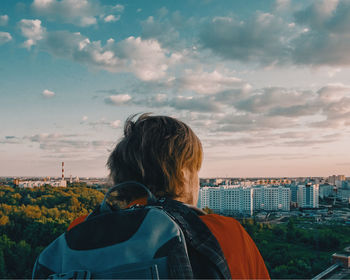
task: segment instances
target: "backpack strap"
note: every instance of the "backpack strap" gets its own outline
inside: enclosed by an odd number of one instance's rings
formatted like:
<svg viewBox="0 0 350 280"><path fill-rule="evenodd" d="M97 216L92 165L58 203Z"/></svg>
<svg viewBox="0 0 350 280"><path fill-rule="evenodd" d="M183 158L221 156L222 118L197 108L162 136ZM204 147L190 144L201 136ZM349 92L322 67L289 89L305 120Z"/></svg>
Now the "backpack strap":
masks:
<svg viewBox="0 0 350 280"><path fill-rule="evenodd" d="M221 248L217 240L206 225L202 221L194 210L180 202L169 199L161 199L158 203L180 226L188 243L193 249L209 259L210 263L215 266L219 273L219 278L227 279L231 279L231 274L227 263Z"/></svg>

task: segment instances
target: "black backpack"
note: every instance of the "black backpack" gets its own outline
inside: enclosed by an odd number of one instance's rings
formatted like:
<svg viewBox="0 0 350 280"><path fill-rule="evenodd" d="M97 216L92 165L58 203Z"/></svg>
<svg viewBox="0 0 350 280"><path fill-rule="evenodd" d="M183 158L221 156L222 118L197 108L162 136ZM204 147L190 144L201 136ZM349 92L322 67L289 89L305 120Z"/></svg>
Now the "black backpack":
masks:
<svg viewBox="0 0 350 280"><path fill-rule="evenodd" d="M38 257L33 270L33 279L41 278L60 279L156 279L173 278L180 279L203 278L230 279L231 275L226 261L220 246L208 228L198 216L204 214L201 210L187 206L180 202L170 199L163 199L157 200L145 186L137 182L125 182L110 189L100 207L91 213L84 222L67 231L50 244ZM122 210L115 204L110 203L113 192L119 192L126 189L130 190L136 187L144 191L148 197L148 204L144 206L136 205Z"/></svg>

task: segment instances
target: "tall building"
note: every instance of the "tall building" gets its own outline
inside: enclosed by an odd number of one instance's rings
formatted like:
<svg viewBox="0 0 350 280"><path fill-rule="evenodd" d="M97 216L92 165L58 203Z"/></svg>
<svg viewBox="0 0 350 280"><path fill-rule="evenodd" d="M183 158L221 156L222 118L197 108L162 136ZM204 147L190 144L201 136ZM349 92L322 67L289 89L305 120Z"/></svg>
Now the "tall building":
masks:
<svg viewBox="0 0 350 280"><path fill-rule="evenodd" d="M331 175L333 176L329 176L328 179L328 183L332 185L335 185L336 183L336 181L344 181L346 180L345 175Z"/></svg>
<svg viewBox="0 0 350 280"><path fill-rule="evenodd" d="M297 195L298 189L298 185L294 183L290 184L292 185L286 186L290 189L291 197L291 202L295 202L296 204L297 200Z"/></svg>
<svg viewBox="0 0 350 280"><path fill-rule="evenodd" d="M203 208L207 207L213 210L214 212L229 215L238 213L252 215L253 211L253 201L252 197L253 192L251 188L245 188L238 185L232 186L210 187L204 187L200 189L199 196L199 207Z"/></svg>
<svg viewBox="0 0 350 280"><path fill-rule="evenodd" d="M319 196L321 199L331 196L333 193L334 195L334 186L332 185L327 184L323 184L319 186Z"/></svg>
<svg viewBox="0 0 350 280"><path fill-rule="evenodd" d="M254 210L278 211L290 211L291 191L290 189L285 187L280 186L278 187L266 187L254 188L253 191L254 206Z"/></svg>
<svg viewBox="0 0 350 280"><path fill-rule="evenodd" d="M299 207L304 208L318 208L319 206L319 185L315 184L311 184L307 185L298 185L297 198L297 202Z"/></svg>
<svg viewBox="0 0 350 280"><path fill-rule="evenodd" d="M279 211L290 211L290 201L291 193L290 189L281 186L277 187L266 186L252 187L245 187L241 185L230 185L232 186L210 187L204 187L200 189L198 207L203 208L207 207L211 209L215 212L227 215L240 214L252 215L254 210Z"/></svg>

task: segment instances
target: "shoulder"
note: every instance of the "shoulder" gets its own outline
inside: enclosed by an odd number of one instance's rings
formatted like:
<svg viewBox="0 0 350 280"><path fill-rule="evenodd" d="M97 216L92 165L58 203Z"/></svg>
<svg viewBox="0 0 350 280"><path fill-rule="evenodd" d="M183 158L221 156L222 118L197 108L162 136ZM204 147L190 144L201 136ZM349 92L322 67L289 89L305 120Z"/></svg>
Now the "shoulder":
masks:
<svg viewBox="0 0 350 280"><path fill-rule="evenodd" d="M237 247L241 249L248 249L245 247L250 247L252 242L255 247L255 244L239 222L233 218L229 217L222 216L215 214L210 214L199 217L207 226L218 240L221 246L225 246L230 245Z"/></svg>
<svg viewBox="0 0 350 280"><path fill-rule="evenodd" d="M206 224L218 241L222 249L230 269L232 278L249 279L263 279L270 278L261 255L254 242L239 222L233 218L221 216L216 214L209 214L200 217L202 221Z"/></svg>
<svg viewBox="0 0 350 280"><path fill-rule="evenodd" d="M67 231L71 230L74 227L83 222L84 222L88 215L84 215L82 216L81 216L72 221L71 223L67 229Z"/></svg>

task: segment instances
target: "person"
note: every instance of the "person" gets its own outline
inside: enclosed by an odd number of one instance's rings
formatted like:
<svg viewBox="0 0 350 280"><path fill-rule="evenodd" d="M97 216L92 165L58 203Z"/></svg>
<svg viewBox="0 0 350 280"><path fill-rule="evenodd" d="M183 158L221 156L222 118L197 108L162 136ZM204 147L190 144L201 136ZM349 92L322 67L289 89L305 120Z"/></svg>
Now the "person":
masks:
<svg viewBox="0 0 350 280"><path fill-rule="evenodd" d="M118 184L128 181L135 181L143 184L158 198L167 198L179 201L193 207L197 206L199 191L199 177L198 173L201 167L203 156L203 152L201 142L191 128L183 122L168 116L155 116L148 114L142 114L136 119L135 115L128 118L124 127L124 135L116 145L109 157L107 163L110 173L109 177L113 184ZM232 279L269 279L269 275L261 255L254 242L238 221L233 218L214 214L199 215L201 220L211 232L219 243L227 263ZM132 193L122 202L124 208L136 203L147 204L146 199L136 193ZM70 225L69 230L85 220L85 216L77 219ZM114 204L111 200L109 204Z"/></svg>

